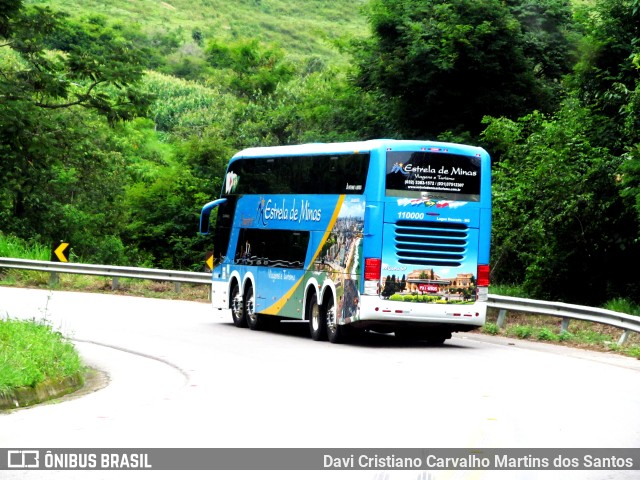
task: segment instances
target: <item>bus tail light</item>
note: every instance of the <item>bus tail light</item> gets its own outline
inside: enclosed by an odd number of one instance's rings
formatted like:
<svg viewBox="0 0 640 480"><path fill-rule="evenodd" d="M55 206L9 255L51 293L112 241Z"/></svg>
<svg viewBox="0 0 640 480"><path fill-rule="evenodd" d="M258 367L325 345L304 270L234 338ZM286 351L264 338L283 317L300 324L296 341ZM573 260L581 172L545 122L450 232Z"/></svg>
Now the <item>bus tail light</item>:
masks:
<svg viewBox="0 0 640 480"><path fill-rule="evenodd" d="M489 277L490 269L489 265L478 265L477 274L477 300L485 302L488 300L488 287L490 283Z"/></svg>
<svg viewBox="0 0 640 480"><path fill-rule="evenodd" d="M489 265L478 265L477 272L477 286L482 287L488 287L490 283L489 279L489 275L490 269Z"/></svg>
<svg viewBox="0 0 640 480"><path fill-rule="evenodd" d="M364 287L364 293L371 295L378 295L379 291L382 263L381 258L365 258Z"/></svg>
<svg viewBox="0 0 640 480"><path fill-rule="evenodd" d="M382 263L381 258L365 258L365 280L374 280L379 281L381 273L381 265Z"/></svg>

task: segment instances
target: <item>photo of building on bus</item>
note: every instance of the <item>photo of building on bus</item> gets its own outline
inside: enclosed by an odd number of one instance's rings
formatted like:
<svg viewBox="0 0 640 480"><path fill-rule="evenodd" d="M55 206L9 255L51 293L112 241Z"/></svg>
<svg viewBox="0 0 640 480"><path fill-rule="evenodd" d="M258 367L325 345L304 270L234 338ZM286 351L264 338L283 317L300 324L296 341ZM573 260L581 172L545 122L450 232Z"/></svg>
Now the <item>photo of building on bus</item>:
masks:
<svg viewBox="0 0 640 480"><path fill-rule="evenodd" d="M443 277L435 273L433 269L417 269L408 274L398 278L394 275L389 275L382 279L382 297L397 300L418 302L451 303L458 303L473 302L476 290L476 282L474 273L458 273L452 278Z"/></svg>

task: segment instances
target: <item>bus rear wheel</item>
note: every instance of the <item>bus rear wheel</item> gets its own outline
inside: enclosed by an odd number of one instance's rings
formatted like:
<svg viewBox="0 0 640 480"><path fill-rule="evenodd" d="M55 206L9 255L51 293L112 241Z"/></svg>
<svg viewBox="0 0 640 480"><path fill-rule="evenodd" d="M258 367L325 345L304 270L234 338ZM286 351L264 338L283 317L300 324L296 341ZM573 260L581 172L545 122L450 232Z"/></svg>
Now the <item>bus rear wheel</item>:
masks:
<svg viewBox="0 0 640 480"><path fill-rule="evenodd" d="M331 295L322 307L322 318L326 323L328 340L332 343L342 343L347 340L348 332L346 326L338 324L335 306L333 297Z"/></svg>
<svg viewBox="0 0 640 480"><path fill-rule="evenodd" d="M247 326L246 320L244 312L244 299L240 294L240 290L238 284L234 283L232 287L230 297L232 318L233 322L236 327L243 328Z"/></svg>
<svg viewBox="0 0 640 480"><path fill-rule="evenodd" d="M245 292L244 299L244 311L245 319L246 323L251 330L260 330L264 328L264 321L261 315L257 314L255 310L255 300L254 289L251 283L247 288Z"/></svg>
<svg viewBox="0 0 640 480"><path fill-rule="evenodd" d="M316 341L324 340L327 335L327 326L326 319L321 314L320 307L317 300L317 295L314 293L309 300L306 311L307 311L307 318L309 321L311 338Z"/></svg>

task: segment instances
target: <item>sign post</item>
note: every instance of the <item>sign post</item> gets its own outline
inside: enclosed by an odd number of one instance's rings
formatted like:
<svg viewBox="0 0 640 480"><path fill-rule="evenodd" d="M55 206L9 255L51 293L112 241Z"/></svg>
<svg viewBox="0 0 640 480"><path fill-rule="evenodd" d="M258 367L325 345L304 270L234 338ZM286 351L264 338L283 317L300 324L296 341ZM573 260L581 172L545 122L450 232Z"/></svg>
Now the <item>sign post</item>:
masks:
<svg viewBox="0 0 640 480"><path fill-rule="evenodd" d="M69 248L70 244L66 242L61 241L54 244L52 249L51 260L53 262L68 262L68 256ZM55 286L58 282L59 278L57 272L51 272L49 282L50 286Z"/></svg>

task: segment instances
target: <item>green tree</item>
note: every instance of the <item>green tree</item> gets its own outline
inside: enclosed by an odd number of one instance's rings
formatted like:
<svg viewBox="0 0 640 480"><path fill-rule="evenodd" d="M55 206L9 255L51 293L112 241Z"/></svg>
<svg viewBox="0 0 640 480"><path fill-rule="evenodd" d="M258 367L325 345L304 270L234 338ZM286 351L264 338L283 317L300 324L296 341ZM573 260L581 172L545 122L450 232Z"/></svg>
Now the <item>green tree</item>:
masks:
<svg viewBox="0 0 640 480"><path fill-rule="evenodd" d="M428 136L450 131L480 133L483 115L518 117L536 108L550 110L553 105L551 84L567 69L566 56L559 53L567 49L568 41L560 34L569 19L567 2L561 0L544 2L535 12L553 24L555 35L548 37L542 36L547 24L540 21L525 28L519 20L529 25L534 17L533 2L523 1L503 2L499 0L371 0L368 15L373 34L370 39L357 44L354 53L359 70L356 78L358 85L368 90L381 90L387 100L387 108L394 110L405 126L405 135ZM544 54L548 45L553 45L549 59ZM554 8L553 17L545 17L548 10Z"/></svg>
<svg viewBox="0 0 640 480"><path fill-rule="evenodd" d="M26 102L43 109L58 109L79 106L95 110L112 122L141 115L146 111L149 99L138 92L135 84L141 79L145 65L143 54L114 30L99 23L85 25L85 30L74 29L75 35L71 43L53 42L61 32L70 28L66 21L66 15L48 8L32 7L19 11L10 21L9 35L5 39L4 48L9 48L19 56L21 61L20 68L5 69L2 87L6 102ZM46 50L51 46L56 46L60 51Z"/></svg>
<svg viewBox="0 0 640 480"><path fill-rule="evenodd" d="M613 148L615 153L620 154L629 146L640 142L640 103L638 96L640 79L640 0L603 0L595 3L589 13L581 16L585 39L574 79L582 103L592 109L597 119L594 131L594 139L602 144Z"/></svg>
<svg viewBox="0 0 640 480"><path fill-rule="evenodd" d="M141 95L135 87L143 72L143 63L138 52L108 27L96 26L88 29L89 41L80 49L72 45L64 51L47 49L48 44L66 25L65 16L48 8L25 7L19 2L11 2L10 9L4 10L0 20L0 146L0 230L27 238L39 237L45 242L75 235L79 245L87 245L90 237L95 245L99 236L114 238L115 209L104 208L117 202L118 182L122 182L122 160L116 148L104 133L107 128L105 120L112 124L145 112L149 97Z"/></svg>
<svg viewBox="0 0 640 480"><path fill-rule="evenodd" d="M590 135L594 121L591 112L573 100L568 100L555 116L548 116L535 112L517 121L505 119L490 119L483 137L501 159L494 171L492 276L496 283L522 285L533 297L596 305L616 296L640 299L634 268L628 268L640 260L640 246L637 242L638 224L631 209L621 200L618 170L621 160L606 148L591 144Z"/></svg>
<svg viewBox="0 0 640 480"><path fill-rule="evenodd" d="M12 27L12 20L15 15L19 12L22 7L22 0L0 0L0 38L5 38L9 37Z"/></svg>
<svg viewBox="0 0 640 480"><path fill-rule="evenodd" d="M39 144L30 146L30 152L36 160L18 176L4 175L11 182L0 188L0 227L4 232L18 235L25 239L38 240L44 243L60 240L69 241L73 247L73 253L87 261L115 264L126 263L124 248L119 239L119 233L125 218L122 208L121 199L127 181L126 160L104 120L93 113L83 110L75 112L63 109L49 112L40 121L56 125L55 135L43 130Z"/></svg>
<svg viewBox="0 0 640 480"><path fill-rule="evenodd" d="M194 178L189 171L176 164L159 167L153 180L147 179L143 182L136 182L127 188L125 204L128 214L127 223L123 237L126 243L134 245L149 256L147 261L156 267L175 269L197 269L202 267L205 250L205 239L196 235L200 208L211 199L202 181Z"/></svg>
<svg viewBox="0 0 640 480"><path fill-rule="evenodd" d="M262 45L258 40L250 39L227 44L212 40L207 46L205 51L209 64L215 69L229 72L228 77L228 87L238 96L254 99L273 93L280 82L286 82L292 79L295 72L293 64L286 60L284 52L280 48Z"/></svg>
<svg viewBox="0 0 640 480"><path fill-rule="evenodd" d="M365 92L350 83L345 72L335 68L329 68L300 77L278 86L273 94L231 110L233 114L232 128L228 132L229 137L233 139L237 147L264 145L277 145L313 142L348 141L355 139L394 137L398 136L398 128L386 110L381 106L376 92Z"/></svg>
<svg viewBox="0 0 640 480"><path fill-rule="evenodd" d="M577 40L577 30L572 17L572 2L565 0L507 0L506 4L521 26L523 47L524 54L531 63L535 77L541 79L545 89L550 90L549 94L554 96L562 93L560 80L567 74L571 72L571 68L574 64L576 54L574 45ZM557 98L550 101L557 103Z"/></svg>
<svg viewBox="0 0 640 480"><path fill-rule="evenodd" d="M595 120L592 135L594 141L611 148L614 153L621 156L620 176L623 197L629 200L640 218L640 28L640 0L604 0L594 4L595 13L591 10L581 15L585 38L581 59L577 66L574 78L575 86L583 103L593 110Z"/></svg>

